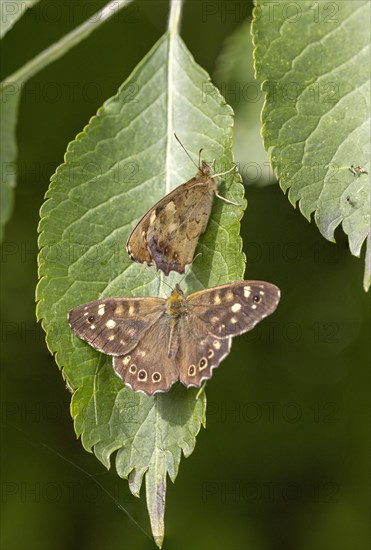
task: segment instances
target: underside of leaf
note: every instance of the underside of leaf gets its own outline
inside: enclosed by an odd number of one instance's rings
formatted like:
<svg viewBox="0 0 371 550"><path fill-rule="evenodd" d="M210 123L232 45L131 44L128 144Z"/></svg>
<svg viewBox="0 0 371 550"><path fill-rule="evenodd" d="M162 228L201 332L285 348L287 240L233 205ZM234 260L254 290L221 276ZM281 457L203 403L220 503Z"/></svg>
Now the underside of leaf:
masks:
<svg viewBox="0 0 371 550"><path fill-rule="evenodd" d="M359 256L364 240L369 239L370 209L369 173L370 169L370 3L366 0L357 0L328 3L305 1L296 4L283 0L277 1L273 17L271 2L262 0L257 2L253 27L256 73L267 95L263 113L263 136L265 147L271 149L271 162L282 187L294 206L298 201L301 212L309 220L312 214L323 236L334 242L335 227L341 224L349 239L349 246L352 254ZM367 290L370 283L369 250L366 255L364 286Z"/></svg>

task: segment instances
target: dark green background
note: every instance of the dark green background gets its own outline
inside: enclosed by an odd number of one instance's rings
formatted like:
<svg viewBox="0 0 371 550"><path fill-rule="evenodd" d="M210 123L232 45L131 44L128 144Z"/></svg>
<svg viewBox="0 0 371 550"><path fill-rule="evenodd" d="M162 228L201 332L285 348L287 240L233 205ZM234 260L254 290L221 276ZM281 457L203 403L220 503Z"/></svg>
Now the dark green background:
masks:
<svg viewBox="0 0 371 550"><path fill-rule="evenodd" d="M199 434L194 455L182 461L176 485L168 484L165 549L357 550L369 548L369 401L368 300L362 289L363 262L350 256L345 238L339 230L336 245L329 243L290 205L278 186L246 189L249 205L241 227L248 260L246 278L258 278L277 283L283 291L278 311L249 334L235 340L232 352L207 387L208 405L207 429ZM2 513L1 546L5 549L133 549L154 548L154 544L116 504L123 506L149 535L150 531L144 496L139 500L130 495L125 481L106 469L76 441L69 411L70 395L45 345L42 331L35 321L35 300L38 210L55 167L62 162L67 143L76 136L106 98L111 96L166 28L168 5L160 2L137 2L105 25L77 47L27 83L21 102L18 132L19 150L19 179L14 216L7 228L2 251ZM96 11L104 2L44 2L27 14L3 40L3 78L10 74L24 62ZM182 36L198 63L212 73L224 39L252 11L249 2L189 2L185 3ZM247 162L253 153L246 152Z"/></svg>

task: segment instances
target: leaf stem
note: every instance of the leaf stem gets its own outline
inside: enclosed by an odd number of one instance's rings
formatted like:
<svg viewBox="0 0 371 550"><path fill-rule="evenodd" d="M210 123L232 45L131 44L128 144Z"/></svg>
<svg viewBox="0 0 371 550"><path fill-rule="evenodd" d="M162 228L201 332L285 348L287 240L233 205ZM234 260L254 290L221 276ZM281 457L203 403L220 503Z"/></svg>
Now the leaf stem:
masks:
<svg viewBox="0 0 371 550"><path fill-rule="evenodd" d="M179 34L179 31L181 16L183 0L171 0L170 11L168 25L168 30L170 34Z"/></svg>
<svg viewBox="0 0 371 550"><path fill-rule="evenodd" d="M89 36L94 30L111 17L118 13L120 9L130 4L133 0L111 0L108 4L75 29L53 44L20 68L20 69L8 77L2 82L5 84L9 82L16 82L21 84L54 61L60 58L82 40Z"/></svg>

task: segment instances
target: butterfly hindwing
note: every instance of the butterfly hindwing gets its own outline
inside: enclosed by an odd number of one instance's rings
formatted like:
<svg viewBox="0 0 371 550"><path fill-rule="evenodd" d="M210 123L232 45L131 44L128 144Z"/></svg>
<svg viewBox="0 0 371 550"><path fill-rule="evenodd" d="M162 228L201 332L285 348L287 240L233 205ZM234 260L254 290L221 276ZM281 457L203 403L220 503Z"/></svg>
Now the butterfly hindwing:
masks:
<svg viewBox="0 0 371 550"><path fill-rule="evenodd" d="M140 391L150 395L159 392L165 392L169 390L173 383L179 379L179 368L177 362L174 357L169 357L167 345L170 337L170 325L165 315L160 320L147 331L141 338L135 348L125 355L113 358L113 368L117 375L128 385L135 391Z"/></svg>
<svg viewBox="0 0 371 550"><path fill-rule="evenodd" d="M200 335L196 332L192 338L181 340L178 353L179 357L180 369L179 375L181 383L188 387L190 386L199 387L203 381L211 378L214 370L229 353L231 345L231 338L218 338L213 335Z"/></svg>
<svg viewBox="0 0 371 550"><path fill-rule="evenodd" d="M204 325L208 332L222 338L238 335L253 329L256 324L275 310L278 304L280 296L280 291L275 285L261 281L238 281L194 293L188 297L189 306L191 311Z"/></svg>
<svg viewBox="0 0 371 550"><path fill-rule="evenodd" d="M158 298L114 298L96 300L74 308L68 313L68 321L72 330L77 336L90 344L94 349L110 355L121 355L128 352L137 345L140 338L161 316L164 308L165 300Z"/></svg>

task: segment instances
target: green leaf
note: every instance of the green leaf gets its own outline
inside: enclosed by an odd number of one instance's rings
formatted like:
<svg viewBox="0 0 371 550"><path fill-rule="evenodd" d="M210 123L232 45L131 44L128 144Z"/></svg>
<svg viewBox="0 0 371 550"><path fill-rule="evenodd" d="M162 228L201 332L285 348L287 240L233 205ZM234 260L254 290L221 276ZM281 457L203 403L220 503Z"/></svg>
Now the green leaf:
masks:
<svg viewBox="0 0 371 550"><path fill-rule="evenodd" d="M216 65L216 69L213 75L216 83L226 100L232 107L235 113L234 134L234 154L237 165L246 185L256 185L263 186L269 184L278 183L270 166L268 154L264 148L261 135L261 124L260 113L263 107L264 95L254 76L253 55L253 45L250 30L250 21L246 20L232 32L225 41Z"/></svg>
<svg viewBox="0 0 371 550"><path fill-rule="evenodd" d="M169 393L150 397L135 393L124 387L113 371L110 358L102 355L71 334L66 321L67 312L72 307L99 297L119 295L166 296L180 276L174 273L166 279L152 268L131 262L125 251L125 243L132 228L145 211L172 189L195 174L196 169L174 138L174 130L197 161L199 149L204 148L202 156L207 160L216 159L216 171L222 171L232 166L232 111L209 81L208 75L197 65L179 37L166 34L145 57L115 96L107 101L76 140L69 144L64 163L53 177L41 210L38 300L37 314L47 334L47 346L53 352L69 387L74 391L71 408L76 430L86 450L92 450L108 469L111 454L117 450L116 467L119 475L128 479L132 494L139 495L142 479L146 474L147 506L156 543L161 546L164 534L164 516L167 473L173 481L177 474L182 450L186 457L193 451L196 436L205 420L206 394L175 386ZM200 240L198 250L203 254L196 259L181 285L187 292L242 278L245 264L239 230L244 202L240 177L229 174L220 184L219 191L229 199L241 204L241 208L216 200L207 230Z"/></svg>
<svg viewBox="0 0 371 550"><path fill-rule="evenodd" d="M14 197L14 188L16 184L16 166L17 153L16 130L19 100L21 88L15 81L14 83L2 84L0 90L0 146L2 161L2 165L0 185L0 198L1 202L0 213L1 218L0 233L0 242L3 239L4 227L11 215L13 209Z"/></svg>
<svg viewBox="0 0 371 550"><path fill-rule="evenodd" d="M2 0L1 6L0 35L0 40L5 35L24 14L26 10L30 8L40 0Z"/></svg>
<svg viewBox="0 0 371 550"><path fill-rule="evenodd" d="M259 0L254 11L253 35L255 46L256 73L267 95L263 115L263 136L266 149L271 148L271 163L278 176L282 189L287 192L292 205L298 201L301 212L309 220L313 212L320 231L328 240L334 241L334 231L340 223L348 236L351 253L359 257L363 243L368 236L368 249L370 248L369 183L367 174L354 175L350 170L351 165L360 166L370 173L370 124L369 120L370 102L370 3L366 0L357 0L325 3L309 1L297 3L281 0L275 3ZM369 255L367 249L364 288L368 289L371 277Z"/></svg>

